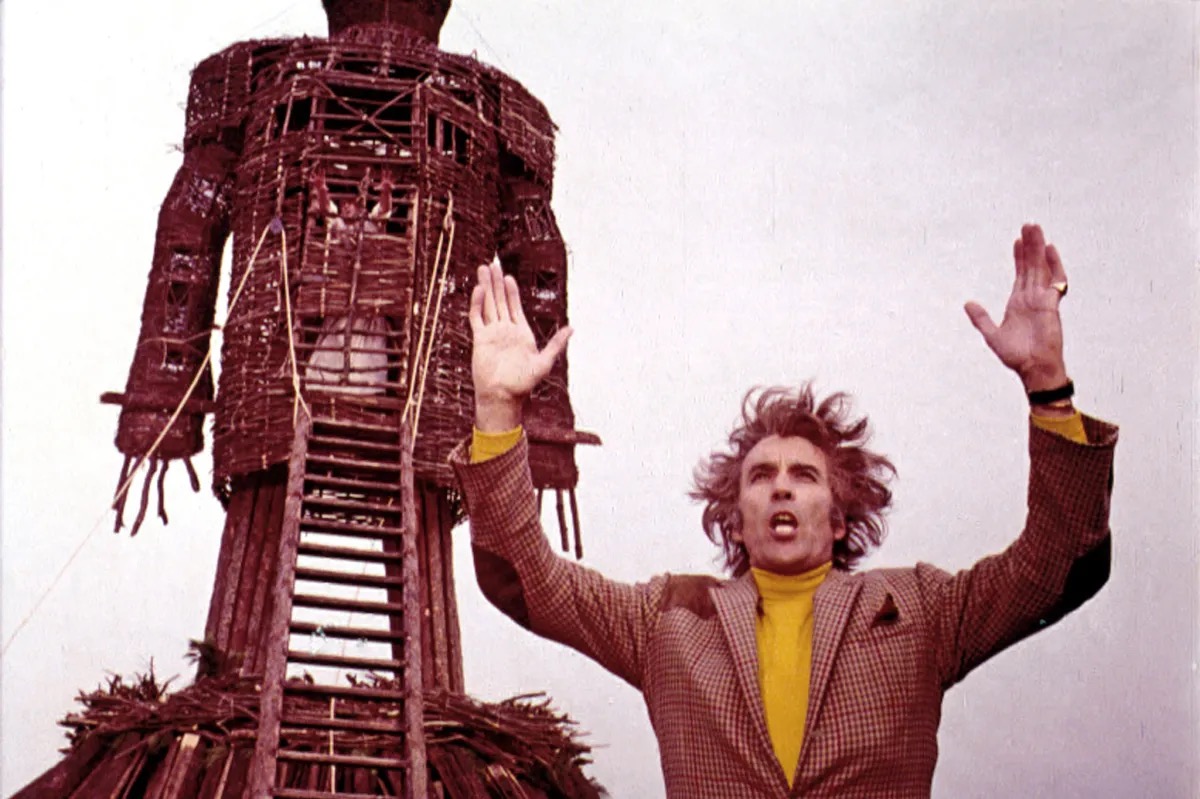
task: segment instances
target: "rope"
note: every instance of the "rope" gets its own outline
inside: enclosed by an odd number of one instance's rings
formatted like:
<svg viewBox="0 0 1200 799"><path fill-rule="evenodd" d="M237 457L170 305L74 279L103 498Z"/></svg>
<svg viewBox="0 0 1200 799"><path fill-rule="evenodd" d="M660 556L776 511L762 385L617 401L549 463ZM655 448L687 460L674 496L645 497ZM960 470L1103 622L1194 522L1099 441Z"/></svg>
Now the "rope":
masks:
<svg viewBox="0 0 1200 799"><path fill-rule="evenodd" d="M446 291L446 279L453 247L456 227L452 219L449 219L449 232L445 258L441 272L439 292L434 317L430 330L430 339L421 368L421 375L412 428L412 439L415 443L423 401L423 397L428 373L428 367L434 344L434 335L436 331L443 299Z"/></svg>
<svg viewBox="0 0 1200 799"><path fill-rule="evenodd" d="M211 347L184 395L162 431L145 454L140 457L116 492L114 503L120 501L128 491L139 469L157 450L194 392L211 360ZM104 521L110 509L106 509L76 546L47 588L39 595L33 606L13 631L0 651L0 657L4 654L57 586L69 568ZM265 226L252 253L247 268L227 308L226 317L233 311L251 273L260 250L269 232L274 229L282 230L282 223L276 218ZM221 328L218 324L213 330Z"/></svg>
<svg viewBox="0 0 1200 799"><path fill-rule="evenodd" d="M406 403L402 417L406 420L411 411L413 416L413 430L415 434L419 420L425 385L428 373L428 365L434 346L434 335L440 315L440 310L446 289L446 277L451 260L456 226L452 218L453 206L453 196L448 194L447 207L439 237L433 272L427 292L427 296L415 360L419 362L415 371L417 379L414 383L410 374L409 399ZM427 326L429 306L432 302L433 287L435 283L440 285L433 321ZM428 345L424 344L427 330L429 334ZM414 384L416 388L416 399L413 403ZM443 258L443 240L446 244ZM415 442L415 435L410 439Z"/></svg>
<svg viewBox="0 0 1200 799"><path fill-rule="evenodd" d="M414 363L420 360L426 334L429 308L433 303L433 289L440 266L447 222L444 216L437 244L433 266L427 288L425 300L422 306L422 317L417 345L414 355ZM402 419L406 419L410 411L414 397L415 385L412 374L409 378L408 394L402 415ZM449 214L452 204L452 195L448 201L447 214Z"/></svg>
<svg viewBox="0 0 1200 799"><path fill-rule="evenodd" d="M472 16L459 5L455 9L459 15L466 19L468 23L478 37L480 41L492 54L492 58L496 64L507 72L511 72L498 52L484 36Z"/></svg>
<svg viewBox="0 0 1200 799"><path fill-rule="evenodd" d="M281 227L281 259L282 291L284 300L286 323L288 331L289 360L291 367L292 388L294 392L293 415L293 427L298 421L300 408L303 408L306 417L311 418L311 412L303 398L296 358L295 347L295 333L293 322L287 263L286 229Z"/></svg>

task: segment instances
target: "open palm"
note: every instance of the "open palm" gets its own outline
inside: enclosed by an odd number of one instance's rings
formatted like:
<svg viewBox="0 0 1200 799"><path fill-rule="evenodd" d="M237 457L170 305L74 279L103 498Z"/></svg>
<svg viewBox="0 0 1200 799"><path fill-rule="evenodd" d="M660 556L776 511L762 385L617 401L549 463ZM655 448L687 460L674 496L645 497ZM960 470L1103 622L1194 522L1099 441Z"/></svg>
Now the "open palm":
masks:
<svg viewBox="0 0 1200 799"><path fill-rule="evenodd" d="M1063 356L1063 334L1058 306L1063 295L1053 285L1066 286L1066 277L1060 257L1053 245L1046 246L1041 228L1036 225L1024 225L1021 237L1014 242L1015 280L1001 323L997 326L984 308L975 302L967 302L965 309L971 321L983 336L986 343L1003 364L1019 374L1028 392L1060 387L1067 379Z"/></svg>
<svg viewBox="0 0 1200 799"><path fill-rule="evenodd" d="M515 279L503 274L498 264L479 267L477 284L472 293L469 317L473 338L472 371L476 402L476 426L485 431L510 429L520 423L520 410L524 400L550 371L555 361L564 349L571 333L570 327L561 328L540 352L531 328L524 315Z"/></svg>

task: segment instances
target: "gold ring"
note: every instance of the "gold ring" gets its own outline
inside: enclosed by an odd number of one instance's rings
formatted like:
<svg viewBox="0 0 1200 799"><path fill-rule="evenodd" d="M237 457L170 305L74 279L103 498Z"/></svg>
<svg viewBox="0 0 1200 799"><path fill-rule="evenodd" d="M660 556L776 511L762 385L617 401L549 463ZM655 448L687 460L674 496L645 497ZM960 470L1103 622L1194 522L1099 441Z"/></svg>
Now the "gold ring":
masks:
<svg viewBox="0 0 1200 799"><path fill-rule="evenodd" d="M1049 285L1052 288L1059 293L1060 298L1065 297L1068 291L1068 284L1065 280L1060 282L1054 282Z"/></svg>

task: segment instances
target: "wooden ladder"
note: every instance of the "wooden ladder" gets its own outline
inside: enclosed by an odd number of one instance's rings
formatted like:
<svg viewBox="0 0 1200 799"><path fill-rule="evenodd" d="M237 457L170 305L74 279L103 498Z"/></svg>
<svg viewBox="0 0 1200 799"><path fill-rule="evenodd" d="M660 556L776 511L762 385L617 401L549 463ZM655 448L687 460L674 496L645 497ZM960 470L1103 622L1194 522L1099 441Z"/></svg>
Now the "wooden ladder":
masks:
<svg viewBox="0 0 1200 799"><path fill-rule="evenodd" d="M353 799L383 795L425 799L428 791L423 723L417 535L410 433L397 412L395 426L314 416L298 420L291 456L277 576L268 628L259 724L247 799ZM363 714L373 703L381 711Z"/></svg>

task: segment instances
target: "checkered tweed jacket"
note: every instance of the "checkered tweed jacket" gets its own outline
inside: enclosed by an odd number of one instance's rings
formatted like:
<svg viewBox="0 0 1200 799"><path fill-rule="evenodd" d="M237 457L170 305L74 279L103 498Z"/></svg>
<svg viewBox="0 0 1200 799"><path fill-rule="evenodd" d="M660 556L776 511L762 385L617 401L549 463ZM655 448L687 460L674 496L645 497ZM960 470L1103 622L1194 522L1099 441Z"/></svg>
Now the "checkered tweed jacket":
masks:
<svg viewBox="0 0 1200 799"><path fill-rule="evenodd" d="M815 595L812 676L803 747L791 790L770 745L758 684L755 627L758 593L750 574L726 581L704 576L662 575L636 585L618 583L555 554L540 527L524 441L497 459L469 465L465 445L450 456L468 504L477 578L487 598L526 629L578 649L642 692L658 739L667 795L673 799L761 799L765 797L928 797L937 755L937 737L943 692L991 655L1053 622L1094 594L1107 579L1110 555L1108 513L1116 427L1084 417L1090 445L1080 445L1031 426L1028 514L1025 530L1008 549L954 575L922 563L913 568L831 573Z"/></svg>

